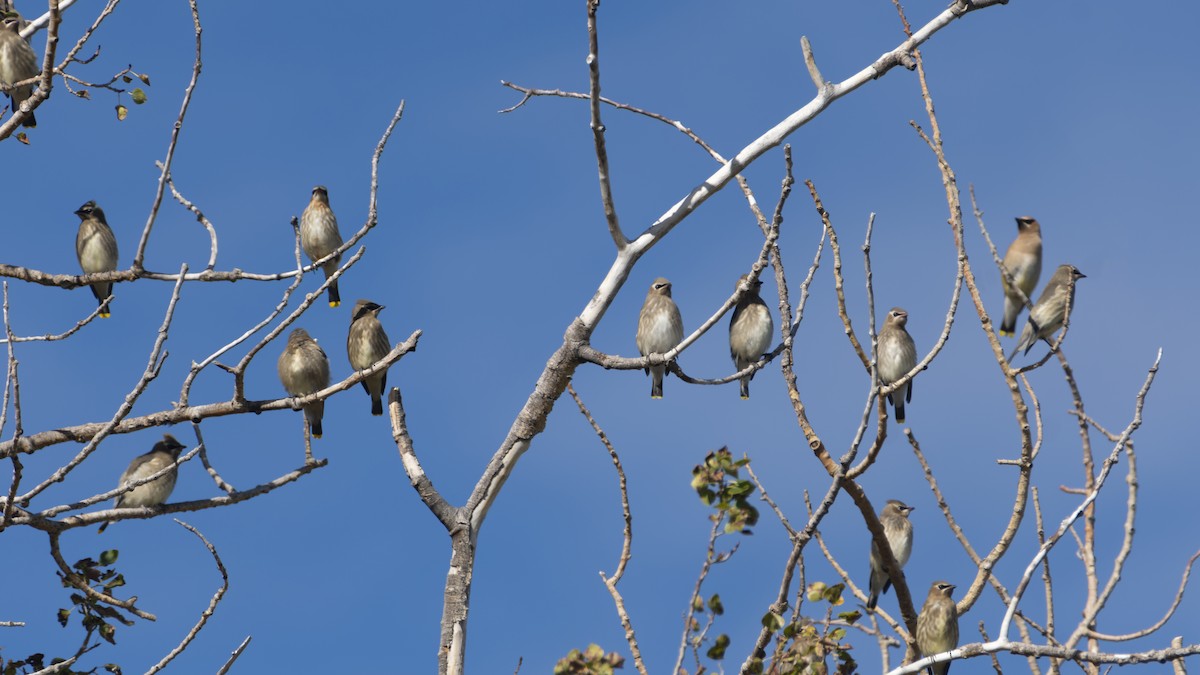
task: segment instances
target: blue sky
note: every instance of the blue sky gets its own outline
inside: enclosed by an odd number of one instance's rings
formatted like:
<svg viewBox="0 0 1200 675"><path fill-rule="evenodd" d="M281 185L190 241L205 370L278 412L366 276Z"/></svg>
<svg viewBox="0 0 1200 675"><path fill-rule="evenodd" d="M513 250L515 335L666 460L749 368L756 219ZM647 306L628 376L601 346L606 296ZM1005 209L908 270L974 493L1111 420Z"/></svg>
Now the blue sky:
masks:
<svg viewBox="0 0 1200 675"><path fill-rule="evenodd" d="M221 268L277 273L294 265L289 219L304 208L312 185L325 184L346 236L365 221L371 152L401 98L408 107L380 165L379 226L365 239L365 258L343 278L341 309L318 303L298 322L323 343L338 379L350 373L342 345L354 298L374 299L394 343L421 328L420 348L391 370L388 383L402 388L416 449L432 481L454 505L464 502L571 320L589 300L613 259L598 193L586 103L544 98L502 115L520 96L498 83L586 91L585 3L383 3L331 15L329 3L204 3L204 69L177 151L174 180L218 227ZM1194 130L1200 92L1191 59L1199 10L1184 2L1157 16L1125 3L1011 2L955 21L923 49L949 158L963 187L974 184L994 240L1007 246L1017 215L1034 214L1044 226L1047 271L1067 261L1084 271L1066 346L1090 414L1112 430L1129 422L1135 394L1160 347L1165 356L1137 438L1140 486L1136 548L1098 629L1126 633L1155 622L1169 604L1197 534L1174 521L1190 505L1195 313L1173 301L1191 296L1200 135ZM408 485L386 419L369 417L369 399L357 388L331 399L317 453L331 464L295 484L238 507L186 515L216 545L231 573L231 591L175 671L213 673L247 634L255 638L233 672L434 672L449 538ZM749 403L738 399L736 386L692 387L668 377L663 401L651 401L643 374L581 366L574 384L623 457L634 513L634 558L621 588L651 672L668 672L678 649L683 614L704 550L708 515L689 487L691 467L721 445L749 456L792 522L802 521L804 490L823 493L828 483L797 428L775 363L755 378ZM903 39L890 2L769 2L750 3L605 3L600 11L603 94L681 120L728 157L813 95L798 43L807 34L826 78L844 80ZM620 503L609 457L568 398L562 400L492 508L479 540L466 661L471 672L546 673L565 652L595 642L629 656L613 606L596 572L614 570L621 543ZM74 274L75 208L92 198L106 210L128 266L153 199L158 171L190 72L194 41L187 3L126 0L94 37L101 56L72 73L102 80L127 64L150 75L149 101L117 123L110 93L77 100L58 84L26 146L5 142L5 263ZM876 213L873 260L877 313L900 304L921 351L939 335L954 279L954 253L937 165L907 122L926 124L915 75L898 69L839 102L792 136L796 178L814 180L842 238L848 300L860 338L868 325L859 250L869 213ZM1016 473L995 463L1020 447L1011 404L970 303L963 301L947 349L916 381L908 421L976 548L988 549L1006 521ZM140 374L172 288L162 281L119 285L112 315L66 342L18 345L25 433L110 418ZM159 621L118 629L118 647L101 646L88 661L142 672L179 642L220 582L206 551L168 518L64 536L68 561L118 547L127 588ZM655 276L669 277L689 331L716 309L756 257L762 240L739 192L722 191L641 260L592 339L598 350L629 356L644 290ZM616 204L625 232L636 235L716 168L712 160L668 125L604 109ZM838 454L851 442L868 384L835 316L832 261L826 250L797 339L797 379L818 434ZM135 415L166 409L176 400L187 369L271 311L284 283L186 284L163 372L135 407ZM0 633L4 658L73 651L78 628L59 629L53 613L67 601L48 560L44 535L15 527L4 533L9 567L0 619L28 622ZM918 598L936 577L967 586L975 568L952 540L901 432L893 427L877 465L862 481L876 504L897 497L913 505L917 544L906 574ZM789 545L766 507L755 533L707 582L728 610L715 629L732 635L727 670L741 663L776 587ZM287 411L204 422L211 458L237 488L265 482L302 464L302 416ZM1045 443L1035 473L1048 523L1057 523L1078 501L1058 488L1081 484L1079 437L1061 371L1052 365L1029 375L1045 413ZM63 331L93 308L90 293L9 282L11 322L20 335ZM92 459L30 507L43 508L109 490L132 456L147 451L161 431L110 437ZM208 237L190 214L169 200L159 213L145 265L158 272L205 265ZM794 297L820 238L820 223L802 186L790 200L780 237ZM822 528L839 559L865 584L868 538L853 504L840 498ZM1079 615L1084 585L1069 541L1051 555L1063 629ZM1102 579L1119 542L1125 501L1124 462L1099 504ZM689 374L714 378L731 373L723 322L680 357ZM968 251L994 319L1002 308L999 281L973 219L967 219ZM272 344L250 366L247 395L260 400L281 396ZM773 206L783 170L778 149L746 171L761 204ZM996 573L1011 589L1035 548L1032 514ZM1195 642L1200 615L1190 595L1158 638L1132 648L1163 647L1174 634ZM196 462L183 466L173 499L190 501L218 494ZM41 479L78 450L66 443L25 459L25 484ZM232 379L212 368L197 383L192 402L228 400ZM99 7L85 1L67 11L60 46L72 45ZM963 618L964 637L982 620L994 636L1002 613L992 594ZM917 26L941 11L943 3L913 2L906 9ZM875 643L855 639L863 673L879 668ZM837 580L812 548L808 579ZM1040 617L1045 609L1039 587L1022 606ZM954 669L981 673L990 664L978 658ZM193 444L190 428L170 431Z"/></svg>

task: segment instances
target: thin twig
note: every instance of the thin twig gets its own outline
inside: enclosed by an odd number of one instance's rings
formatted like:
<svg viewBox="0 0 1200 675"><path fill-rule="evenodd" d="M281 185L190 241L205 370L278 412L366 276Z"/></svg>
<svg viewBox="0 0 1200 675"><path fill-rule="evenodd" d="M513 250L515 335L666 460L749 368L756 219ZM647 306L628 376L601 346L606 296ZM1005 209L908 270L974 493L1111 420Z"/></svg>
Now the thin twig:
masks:
<svg viewBox="0 0 1200 675"><path fill-rule="evenodd" d="M252 636L248 635L231 654L230 658L227 660L217 672L216 675L226 675L234 663L240 656L252 640Z"/></svg>
<svg viewBox="0 0 1200 675"><path fill-rule="evenodd" d="M600 83L597 14L600 4L599 0L588 0L587 25L589 44L587 63L589 70L589 95L591 123L601 196L602 206L609 232L618 251L622 251L628 244L628 240L621 230L614 202L605 138L605 128L601 120L600 109Z"/></svg>
<svg viewBox="0 0 1200 675"><path fill-rule="evenodd" d="M180 525L197 536L208 550L212 556L222 579L222 583L213 596L197 622L178 645L147 671L145 675L151 675L162 670L176 657L183 652L195 638L213 614L217 606L227 591L229 586L228 574L214 546L195 528L189 524L177 519L173 519Z"/></svg>

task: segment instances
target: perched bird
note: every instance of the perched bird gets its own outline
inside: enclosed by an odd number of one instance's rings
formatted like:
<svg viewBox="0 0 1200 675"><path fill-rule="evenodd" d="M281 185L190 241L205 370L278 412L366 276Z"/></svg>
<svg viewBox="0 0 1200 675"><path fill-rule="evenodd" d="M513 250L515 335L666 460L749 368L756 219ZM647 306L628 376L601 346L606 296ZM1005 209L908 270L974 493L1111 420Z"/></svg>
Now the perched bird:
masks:
<svg viewBox="0 0 1200 675"><path fill-rule="evenodd" d="M281 381L286 391L293 397L302 397L318 391L328 386L330 381L330 372L328 358L317 342L303 328L296 328L290 333L287 344L278 361L278 370ZM314 437L321 438L323 432L322 421L324 406L324 400L314 400L304 406L305 415L310 425Z"/></svg>
<svg viewBox="0 0 1200 675"><path fill-rule="evenodd" d="M902 569L911 556L913 538L913 527L908 517L913 508L898 500L889 500L879 514L879 519L884 530L889 546L896 561ZM880 593L886 593L893 583L887 572L878 547L872 538L870 557L870 595L867 605L868 610L875 610Z"/></svg>
<svg viewBox="0 0 1200 675"><path fill-rule="evenodd" d="M387 355L391 349L389 340L378 318L379 313L385 307L361 298L354 306L347 341L347 354L352 368L356 370L364 370ZM371 398L371 414L377 416L384 414L381 397L386 385L387 370L385 369L361 381L363 386Z"/></svg>
<svg viewBox="0 0 1200 675"><path fill-rule="evenodd" d="M98 207L94 201L88 201L74 212L81 220L76 241L77 258L84 273L88 274L115 271L118 263L118 251L116 239L106 220L103 210ZM111 296L112 282L96 282L91 285L92 292L101 305ZM98 315L103 318L110 317L110 310L106 308Z"/></svg>
<svg viewBox="0 0 1200 675"><path fill-rule="evenodd" d="M1063 326L1068 303L1073 303L1075 282L1079 279L1086 278L1076 267L1065 263L1057 268L1032 309L1017 345L1009 358L1010 362L1022 349L1026 355L1038 340L1050 341L1050 337Z"/></svg>
<svg viewBox="0 0 1200 675"><path fill-rule="evenodd" d="M643 356L665 353L679 344L683 338L683 327L680 313L671 296L671 284L667 279L659 277L651 284L640 313L636 337L636 342L639 352ZM652 374L652 383L651 398L663 398L663 380L666 370L665 365L647 367L646 372Z"/></svg>
<svg viewBox="0 0 1200 675"><path fill-rule="evenodd" d="M313 188L311 200L301 215L300 224L301 246L311 261L317 261L339 248L343 243L338 227L336 218L330 206L326 187L319 185ZM336 280L328 288L329 306L334 307L340 306L340 297ZM326 279L338 269L341 255L337 255L322 266Z"/></svg>
<svg viewBox="0 0 1200 675"><path fill-rule="evenodd" d="M132 483L155 474L170 466L170 470L158 478L142 484L117 496L115 500L114 509L156 506L165 503L174 489L177 478L178 468L173 466L185 446L168 434L164 434L163 440L156 443L150 452L140 455L133 460L119 478L119 486L124 487ZM105 522L99 527L99 532L103 533L111 522Z"/></svg>
<svg viewBox="0 0 1200 675"><path fill-rule="evenodd" d="M19 35L19 31L23 23L21 15L13 10L3 14L3 23L0 29L0 83L11 86L15 83L37 76L40 72L37 56L27 41ZM33 90L33 84L28 84L9 91L13 112L17 111L21 103L31 97ZM36 127L36 118L31 110L23 121L23 127Z"/></svg>
<svg viewBox="0 0 1200 675"><path fill-rule="evenodd" d="M758 361L769 346L774 327L772 318L767 306L759 294L762 282L756 279L751 284L749 290L742 295L734 310L729 326L730 353L736 369L739 371ZM749 382L755 376L753 372L740 378L740 394L742 399L749 399ZM740 288L741 283L747 279L747 275L742 275L734 288Z"/></svg>
<svg viewBox="0 0 1200 675"><path fill-rule="evenodd" d="M1004 274L1000 275L1005 294L1003 318L1000 329L1000 336L1014 336L1017 318L1025 305L1020 295L1016 291L1017 287L1027 297L1031 297L1040 275L1042 264L1042 241L1040 225L1036 219L1028 216L1016 217L1018 235L1007 249L1003 262L1004 267L1015 282L1015 288L1009 284Z"/></svg>
<svg viewBox="0 0 1200 675"><path fill-rule="evenodd" d="M881 384L885 386L894 383L915 367L917 362L915 343L905 328L908 315L906 311L898 307L893 307L888 313L883 327L878 336L878 359L877 370ZM905 421L904 403L911 401L912 387L912 379L889 395L889 400L895 408L895 420L902 425Z"/></svg>
<svg viewBox="0 0 1200 675"><path fill-rule="evenodd" d="M958 646L959 632L957 607L950 595L957 586L943 581L937 581L932 584L924 605L918 617L916 636L917 645L922 657L929 656L953 650ZM946 675L950 668L951 660L934 664L927 669L933 675Z"/></svg>

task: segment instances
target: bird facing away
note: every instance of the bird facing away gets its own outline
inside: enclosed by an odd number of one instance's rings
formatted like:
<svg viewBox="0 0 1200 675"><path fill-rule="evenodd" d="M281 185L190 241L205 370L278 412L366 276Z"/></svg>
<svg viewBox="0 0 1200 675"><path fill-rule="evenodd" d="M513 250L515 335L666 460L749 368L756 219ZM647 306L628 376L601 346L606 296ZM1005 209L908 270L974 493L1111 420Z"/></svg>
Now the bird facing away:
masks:
<svg viewBox="0 0 1200 675"><path fill-rule="evenodd" d="M1032 309L1017 345L1009 358L1010 362L1022 349L1026 355L1038 340L1050 341L1051 336L1062 327L1068 304L1073 304L1075 283L1078 279L1087 278L1076 267L1064 263L1057 268Z"/></svg>
<svg viewBox="0 0 1200 675"><path fill-rule="evenodd" d="M354 306L347 341L347 353L351 367L356 370L364 370L380 360L390 352L391 348L389 340L378 318L379 313L385 307L360 298ZM386 385L387 370L385 369L362 380L363 389L369 394L371 401L371 414L377 416L384 414L381 397Z"/></svg>
<svg viewBox="0 0 1200 675"><path fill-rule="evenodd" d="M15 83L37 76L40 72L37 56L28 43L19 34L22 21L20 14L14 11L3 14L3 23L0 27L0 83L10 86ZM33 94L33 84L28 84L9 91L14 114L21 104ZM36 118L31 110L23 121L23 126L31 128L36 126Z"/></svg>
<svg viewBox="0 0 1200 675"><path fill-rule="evenodd" d="M877 372L882 385L887 386L897 381L916 366L917 358L915 343L905 328L908 315L906 311L898 307L893 307L887 314L883 329L880 331L877 342L878 356ZM912 379L889 394L888 399L895 407L895 420L902 425L905 421L905 403L911 401L912 387Z"/></svg>
<svg viewBox="0 0 1200 675"><path fill-rule="evenodd" d="M1003 262L1004 267L1012 277L1016 287L1011 286L1002 273L1001 279L1005 294L1003 318L1000 329L1000 336L1014 336L1017 319L1024 307L1024 302L1014 288L1018 288L1027 297L1032 297L1032 293L1040 276L1042 264L1042 239L1040 225L1036 219L1028 216L1016 217L1018 235L1007 249Z"/></svg>
<svg viewBox="0 0 1200 675"><path fill-rule="evenodd" d="M163 475L119 495L115 499L114 509L157 506L165 503L174 489L177 479L178 467L173 466L185 446L168 434L164 434L163 440L156 443L150 452L140 455L133 459L118 481L118 486L122 487L155 474L168 467L173 467ZM105 522L99 527L99 532L103 533L111 522Z"/></svg>
<svg viewBox="0 0 1200 675"><path fill-rule="evenodd" d="M286 391L293 397L302 397L318 391L328 386L330 381L330 372L328 358L317 342L303 328L296 328L290 333L287 344L278 361L278 370L280 379ZM304 406L304 412L315 438L321 438L323 433L322 422L324 407L324 400L314 400Z"/></svg>
<svg viewBox="0 0 1200 675"><path fill-rule="evenodd" d="M772 318L767 306L760 296L762 281L755 279L739 300L733 312L729 327L730 354L736 369L739 371L758 361L769 346L774 328ZM755 373L751 373L740 378L740 395L742 399L749 399L749 383ZM740 288L741 283L747 279L747 275L742 275L734 288Z"/></svg>
<svg viewBox="0 0 1200 675"><path fill-rule="evenodd" d="M93 201L88 201L74 212L81 220L76 241L76 252L79 263L84 273L88 274L115 271L118 263L118 251L116 239L106 220L103 210ZM111 295L113 282L96 282L91 285L92 292L101 306ZM98 316L106 319L110 316L110 308L104 308Z"/></svg>
<svg viewBox="0 0 1200 675"><path fill-rule="evenodd" d="M326 187L318 185L313 188L311 200L301 215L300 224L301 246L310 260L314 262L328 255L340 247L343 243L338 227L336 218L330 206ZM328 286L328 299L330 307L340 306L340 297L336 280ZM341 256L339 254L324 264L322 269L327 280L338 269Z"/></svg>
<svg viewBox="0 0 1200 675"><path fill-rule="evenodd" d="M889 546L896 561L902 569L911 556L913 540L913 527L908 517L913 508L898 500L889 500L879 514L879 519L884 530ZM880 593L886 593L892 584L878 547L872 538L870 557L870 577L869 586L870 594L867 606L868 610L875 610Z"/></svg>
<svg viewBox="0 0 1200 675"><path fill-rule="evenodd" d="M683 338L683 327L680 313L671 296L672 285L666 278L658 277L650 286L640 313L636 337L636 342L639 352L643 356L666 353L679 344ZM666 370L666 365L649 366L646 370L652 377L651 398L658 399L663 397L663 380Z"/></svg>
<svg viewBox="0 0 1200 675"><path fill-rule="evenodd" d="M929 656L953 650L958 646L959 632L957 607L950 595L957 586L943 581L937 581L932 584L924 605L918 617L916 637L917 645L922 657ZM927 671L933 675L947 675L952 661L946 661L931 665Z"/></svg>

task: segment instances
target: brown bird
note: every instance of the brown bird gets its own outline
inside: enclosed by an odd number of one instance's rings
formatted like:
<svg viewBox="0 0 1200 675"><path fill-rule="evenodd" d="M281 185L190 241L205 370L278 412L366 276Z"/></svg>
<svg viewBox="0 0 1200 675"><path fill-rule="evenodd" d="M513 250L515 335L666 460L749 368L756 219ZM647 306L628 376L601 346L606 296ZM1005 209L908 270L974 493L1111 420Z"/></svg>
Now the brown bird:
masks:
<svg viewBox="0 0 1200 675"><path fill-rule="evenodd" d="M81 220L77 235L76 244L77 258L82 270L87 274L115 271L118 263L118 251L116 239L106 220L103 210L93 201L88 201L74 212ZM96 282L91 285L92 292L101 306L111 296L112 282ZM98 315L102 318L109 318L111 309L105 307Z"/></svg>
<svg viewBox="0 0 1200 675"><path fill-rule="evenodd" d="M888 313L877 341L878 356L877 371L881 384L885 386L896 382L916 366L917 358L915 343L905 328L908 316L906 311L898 307L893 307ZM905 403L911 401L912 379L887 396L895 409L895 420L902 425L905 421Z"/></svg>
<svg viewBox="0 0 1200 675"><path fill-rule="evenodd" d="M385 307L361 298L354 306L347 341L347 354L352 368L356 370L364 370L385 357L391 350L390 342L378 318L379 313ZM383 415L382 393L386 387L387 368L364 379L361 383L371 398L371 414L376 416Z"/></svg>
<svg viewBox="0 0 1200 675"><path fill-rule="evenodd" d="M916 639L921 656L927 657L953 650L958 646L959 634L957 606L950 595L957 586L943 581L936 581L931 586L925 603L918 617ZM926 670L933 675L947 675L952 661L944 661L932 665Z"/></svg>
<svg viewBox="0 0 1200 675"><path fill-rule="evenodd" d="M891 499L879 513L879 519L884 530L889 546L896 561L901 568L907 563L911 555L913 540L913 527L908 517L913 508L898 500ZM867 606L868 610L875 610L880 593L886 593L893 583L888 574L878 547L872 537L870 556L870 575L869 586L870 594Z"/></svg>
<svg viewBox="0 0 1200 675"><path fill-rule="evenodd" d="M278 361L278 374L285 389L292 397L303 397L329 386L330 374L328 358L317 342L303 328L296 328L290 333L287 344ZM322 422L324 407L324 400L314 400L304 406L305 416L309 423L314 437L321 438L323 433Z"/></svg>
<svg viewBox="0 0 1200 675"><path fill-rule="evenodd" d="M1000 275L1005 295L1003 320L1000 329L1000 336L1013 336L1017 319L1024 307L1024 302L1017 289L1027 297L1032 297L1032 293L1040 276L1042 264L1042 239L1040 225L1036 219L1028 216L1016 217L1018 235L1007 249L1003 262L1004 267L1012 277L1016 287L1009 284L1005 276Z"/></svg>
<svg viewBox="0 0 1200 675"><path fill-rule="evenodd" d="M761 280L756 279L738 301L731 318L729 329L730 353L736 369L739 371L758 361L769 346L774 327L772 318L767 306L760 296ZM755 373L740 377L740 394L742 399L749 399L749 383ZM741 283L747 279L747 275L741 275L734 288L740 288Z"/></svg>
<svg viewBox="0 0 1200 675"><path fill-rule="evenodd" d="M668 352L683 340L683 327L680 312L671 295L672 284L666 279L659 277L651 284L640 313L636 337L636 342L639 352L643 356ZM660 399L663 395L663 380L666 370L666 365L656 365L645 369L652 377L651 398Z"/></svg>
<svg viewBox="0 0 1200 675"><path fill-rule="evenodd" d="M1010 362L1023 348L1025 355L1038 340L1045 340L1050 344L1050 338L1063 326L1068 304L1073 304L1075 281L1087 277L1070 264L1063 264L1057 268L1031 311L1017 346L1009 357Z"/></svg>
<svg viewBox="0 0 1200 675"><path fill-rule="evenodd" d="M122 474L118 482L119 487L124 487L130 484L153 475L174 464L185 447L169 434L164 434L163 440L156 443L150 452L140 455L133 460ZM165 503L174 489L177 479L178 467L173 467L163 475L119 495L115 498L114 509L156 506ZM98 529L101 534L111 522L105 522Z"/></svg>
<svg viewBox="0 0 1200 675"><path fill-rule="evenodd" d="M343 243L338 227L336 218L330 206L326 187L318 185L313 188L310 202L301 215L300 224L301 246L310 260L314 262L337 250ZM328 299L330 307L336 307L341 303L338 288L338 282L335 281L328 286ZM340 253L321 266L326 279L336 272L340 263Z"/></svg>
<svg viewBox="0 0 1200 675"><path fill-rule="evenodd" d="M4 13L0 30L0 83L9 86L36 76L40 73L37 56L28 43L19 33L23 21L20 14L14 10ZM33 84L27 84L8 91L14 114L23 102L32 96ZM37 126L34 111L30 111L23 121L22 126L30 128Z"/></svg>

